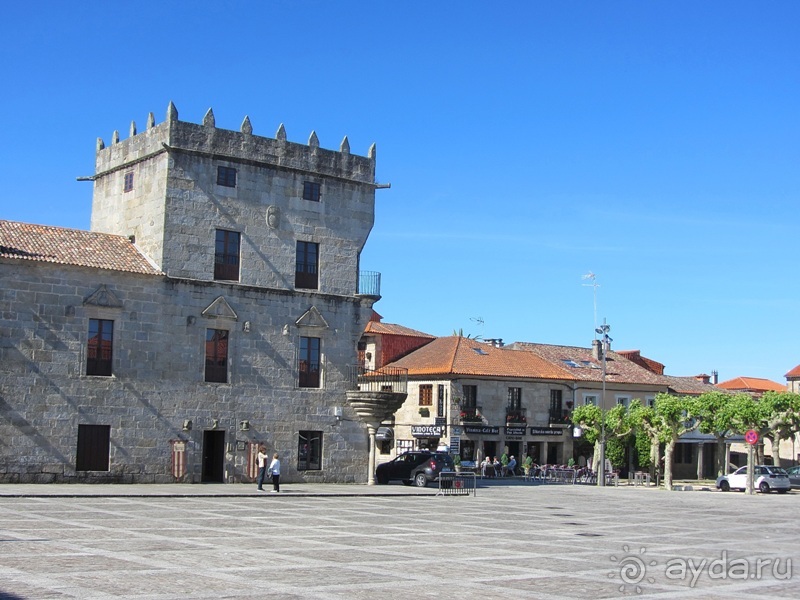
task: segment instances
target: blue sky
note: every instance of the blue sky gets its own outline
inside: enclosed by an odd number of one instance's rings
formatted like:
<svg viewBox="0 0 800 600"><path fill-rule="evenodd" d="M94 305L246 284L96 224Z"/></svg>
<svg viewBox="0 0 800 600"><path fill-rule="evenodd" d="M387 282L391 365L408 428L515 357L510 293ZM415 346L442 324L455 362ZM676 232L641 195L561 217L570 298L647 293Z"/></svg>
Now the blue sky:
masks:
<svg viewBox="0 0 800 600"><path fill-rule="evenodd" d="M377 192L376 223L362 258L362 268L382 272L382 299L375 307L385 319L437 335L449 335L455 329L489 338L587 346L594 336L593 290L581 276L596 273L598 316L609 320L614 349L635 349L667 365L667 374L691 375L718 369L721 380L743 375L784 381L783 375L800 362L800 284L794 274L798 253L793 221L799 196L800 6L795 2L351 2L31 2L6 5L0 28L2 95L0 218L88 229L92 186L74 179L93 173L95 138L108 142L115 128L126 138L131 119L143 128L149 111L161 122L172 99L183 120L197 122L213 106L218 127L237 129L248 114L258 135L272 136L282 122L291 141L305 142L314 129L323 147L335 149L346 134L354 153L365 154L374 141L378 150L378 180L393 186Z"/></svg>

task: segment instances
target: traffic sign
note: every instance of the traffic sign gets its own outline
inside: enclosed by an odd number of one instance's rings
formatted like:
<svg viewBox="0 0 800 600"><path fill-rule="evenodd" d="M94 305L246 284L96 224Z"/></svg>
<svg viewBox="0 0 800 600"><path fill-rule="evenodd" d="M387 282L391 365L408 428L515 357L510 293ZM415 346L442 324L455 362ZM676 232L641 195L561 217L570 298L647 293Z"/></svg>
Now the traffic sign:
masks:
<svg viewBox="0 0 800 600"><path fill-rule="evenodd" d="M746 432L745 436L745 440L749 445L754 445L758 442L759 436L757 431L751 429Z"/></svg>

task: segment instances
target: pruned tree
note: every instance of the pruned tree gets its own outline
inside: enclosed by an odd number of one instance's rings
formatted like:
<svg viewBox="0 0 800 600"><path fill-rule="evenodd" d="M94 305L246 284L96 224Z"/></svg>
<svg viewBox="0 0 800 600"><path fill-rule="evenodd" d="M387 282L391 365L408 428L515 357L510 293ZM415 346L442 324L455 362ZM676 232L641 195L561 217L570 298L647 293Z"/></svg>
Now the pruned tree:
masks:
<svg viewBox="0 0 800 600"><path fill-rule="evenodd" d="M759 419L758 428L760 436L771 441L773 462L777 466L781 466L780 447L781 439L791 439L800 429L800 395L792 392L781 392L767 391L757 402Z"/></svg>
<svg viewBox="0 0 800 600"><path fill-rule="evenodd" d="M665 488L671 491L673 487L673 458L675 446L681 436L697 429L700 424L700 417L699 402L697 398L686 396L682 397L664 393L658 393L655 399L655 425L659 432L659 437L665 442L664 459L664 478Z"/></svg>
<svg viewBox="0 0 800 600"><path fill-rule="evenodd" d="M655 410L652 406L643 405L640 399L635 399L631 402L629 411L632 422L637 431L646 438L649 446L649 463L648 465L650 476L655 477L659 462L660 457L661 431Z"/></svg>
<svg viewBox="0 0 800 600"><path fill-rule="evenodd" d="M627 407L619 405L604 413L599 407L592 405L584 405L576 408L572 414L572 421L583 429L583 434L587 441L594 444L594 450L592 464L592 468L597 474L604 469L600 465L600 446L603 420L605 420L605 432L606 440L623 440L634 433L634 426L629 416Z"/></svg>
<svg viewBox="0 0 800 600"><path fill-rule="evenodd" d="M733 396L727 393L718 391L704 392L697 398L700 415L699 431L714 436L716 448L716 461L715 468L717 476L726 474L728 470L725 460L726 453L725 448L726 440L735 429L734 413L730 408Z"/></svg>

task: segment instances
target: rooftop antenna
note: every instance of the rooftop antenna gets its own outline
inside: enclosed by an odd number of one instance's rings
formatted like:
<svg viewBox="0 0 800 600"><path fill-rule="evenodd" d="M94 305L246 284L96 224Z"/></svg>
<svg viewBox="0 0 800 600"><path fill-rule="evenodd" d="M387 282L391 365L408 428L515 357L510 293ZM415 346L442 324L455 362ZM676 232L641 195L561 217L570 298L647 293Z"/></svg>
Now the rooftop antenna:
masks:
<svg viewBox="0 0 800 600"><path fill-rule="evenodd" d="M597 333L599 333L598 327L597 314L597 288L601 286L596 281L596 276L593 272L589 271L588 273L582 276L582 280L590 280L592 283L585 283L581 285L593 288L593 296L594 318L595 339L597 339Z"/></svg>
<svg viewBox="0 0 800 600"><path fill-rule="evenodd" d="M474 322L479 326L483 326L484 325L484 321L482 317L478 316L479 317L470 317L470 320Z"/></svg>

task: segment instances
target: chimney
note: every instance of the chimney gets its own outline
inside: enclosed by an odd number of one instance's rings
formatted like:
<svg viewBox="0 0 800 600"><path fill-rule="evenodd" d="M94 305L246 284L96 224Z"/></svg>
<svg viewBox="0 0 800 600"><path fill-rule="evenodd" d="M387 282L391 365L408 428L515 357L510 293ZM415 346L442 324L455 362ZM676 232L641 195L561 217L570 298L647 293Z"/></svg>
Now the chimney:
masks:
<svg viewBox="0 0 800 600"><path fill-rule="evenodd" d="M712 370L711 378L711 382L712 384L717 385L718 381L718 373L716 370Z"/></svg>
<svg viewBox="0 0 800 600"><path fill-rule="evenodd" d="M595 338L592 342L592 357L598 361L602 360L602 356L603 354L602 350L601 341Z"/></svg>

